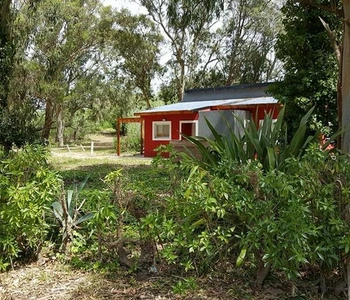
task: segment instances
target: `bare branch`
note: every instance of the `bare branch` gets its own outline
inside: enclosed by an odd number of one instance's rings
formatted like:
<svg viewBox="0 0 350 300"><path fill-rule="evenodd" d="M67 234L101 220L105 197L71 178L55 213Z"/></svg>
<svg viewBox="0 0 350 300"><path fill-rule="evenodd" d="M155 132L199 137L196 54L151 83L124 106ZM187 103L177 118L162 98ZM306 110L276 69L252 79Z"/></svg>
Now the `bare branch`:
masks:
<svg viewBox="0 0 350 300"><path fill-rule="evenodd" d="M341 59L341 52L340 47L336 38L336 33L330 29L329 24L324 21L320 16L319 18L327 33L330 39L332 47L334 51L337 61L338 67L340 67Z"/></svg>

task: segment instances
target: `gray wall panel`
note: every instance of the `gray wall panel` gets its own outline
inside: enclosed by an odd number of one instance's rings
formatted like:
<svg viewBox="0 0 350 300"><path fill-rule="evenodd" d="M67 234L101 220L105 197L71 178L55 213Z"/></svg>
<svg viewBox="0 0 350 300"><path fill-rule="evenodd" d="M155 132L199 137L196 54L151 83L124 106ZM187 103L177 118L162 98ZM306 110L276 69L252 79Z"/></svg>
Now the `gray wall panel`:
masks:
<svg viewBox="0 0 350 300"><path fill-rule="evenodd" d="M198 135L204 137L212 139L213 135L211 131L206 122L206 118L219 134L226 136L228 136L230 133L229 129L227 125L228 124L233 128L236 134L243 132L241 127L237 124L233 114L234 113L239 116L242 120L246 119L250 119L250 113L246 111L234 110L236 111L230 110L226 111L217 111L199 112L198 127Z"/></svg>

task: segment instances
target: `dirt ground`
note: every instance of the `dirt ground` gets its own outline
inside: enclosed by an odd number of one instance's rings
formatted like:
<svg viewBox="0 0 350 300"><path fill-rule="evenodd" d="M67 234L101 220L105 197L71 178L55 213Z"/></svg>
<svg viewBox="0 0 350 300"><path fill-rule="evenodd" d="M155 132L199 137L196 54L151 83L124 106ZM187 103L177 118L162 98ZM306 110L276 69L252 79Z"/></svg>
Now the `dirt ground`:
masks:
<svg viewBox="0 0 350 300"><path fill-rule="evenodd" d="M0 274L0 299L5 300L57 300L120 299L162 300L177 299L208 299L217 300L222 299L241 300L245 299L254 300L259 299L263 300L276 299L310 299L308 298L284 298L289 292L275 286L267 287L264 291L256 292L252 291L243 277L235 282L231 279L226 281L225 278L214 278L210 276L205 278L196 278L196 288L186 290L183 294L174 293L174 287L181 277L172 275L144 273L140 274L121 271L115 274L91 271L85 271L77 270L57 262L50 262L43 264L33 264L4 273Z"/></svg>
<svg viewBox="0 0 350 300"><path fill-rule="evenodd" d="M34 264L5 273L0 274L0 299L7 300L26 300L30 299L41 300L61 300L74 299L78 300L87 299L171 299L167 293L154 291L152 289L154 278L144 282L138 282L132 278L109 278L102 273L90 272L85 272L71 269L67 266L57 263L51 263L43 265Z"/></svg>

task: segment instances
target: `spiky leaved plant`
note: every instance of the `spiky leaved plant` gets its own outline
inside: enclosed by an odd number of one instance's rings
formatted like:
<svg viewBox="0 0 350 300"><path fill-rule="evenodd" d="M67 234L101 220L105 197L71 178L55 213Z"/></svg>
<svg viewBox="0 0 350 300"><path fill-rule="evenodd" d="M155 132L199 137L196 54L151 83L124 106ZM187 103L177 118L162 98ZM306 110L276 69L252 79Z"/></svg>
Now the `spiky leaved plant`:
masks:
<svg viewBox="0 0 350 300"><path fill-rule="evenodd" d="M82 214L82 208L85 202L85 198L79 205L78 202L78 198L80 193L84 187L88 179L88 177L82 182L72 190L67 190L67 197L64 189L62 186L62 192L60 200L53 203L52 204L53 211L55 216L59 221L61 225L62 237L61 251L66 254L69 250L71 241L73 240L74 234L74 230L78 229L78 225L85 221L91 219L95 214L91 212L86 214Z"/></svg>
<svg viewBox="0 0 350 300"><path fill-rule="evenodd" d="M278 115L277 119L273 119L271 114L266 114L263 121L258 127L254 122L247 122L245 127L243 121L238 117L234 115L237 122L243 129L243 135L237 135L227 122L229 131L229 135L223 136L206 120L207 124L215 139L193 137L185 136L186 139L195 145L201 155L199 159L193 156L192 157L198 165L206 169L215 170L219 164L232 162L244 164L252 160L258 160L262 165L265 171L277 170L281 171L285 171L286 161L291 157L299 159L305 152L310 143L317 141L319 134L318 132L308 135L307 132L307 124L313 110L313 108L302 118L297 129L289 142L287 138L288 134L287 130L287 126L284 121L284 108L282 108ZM333 140L340 133L338 132L329 140ZM322 146L327 148L328 143Z"/></svg>

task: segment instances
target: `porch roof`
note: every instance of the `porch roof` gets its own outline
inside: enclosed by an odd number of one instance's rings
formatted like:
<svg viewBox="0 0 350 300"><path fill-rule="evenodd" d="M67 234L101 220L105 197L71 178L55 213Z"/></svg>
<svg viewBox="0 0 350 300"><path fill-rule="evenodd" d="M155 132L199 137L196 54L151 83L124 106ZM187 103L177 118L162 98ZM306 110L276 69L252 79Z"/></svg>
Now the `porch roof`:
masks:
<svg viewBox="0 0 350 300"><path fill-rule="evenodd" d="M157 107L147 110L137 112L133 115L139 115L137 116L175 112L173 113L186 112L194 112L206 109L213 107L228 106L232 106L232 109L239 109L240 106L245 106L266 105L279 103L276 99L272 97L259 97L257 98L230 99L220 100L213 100L186 102L182 102L161 106Z"/></svg>

